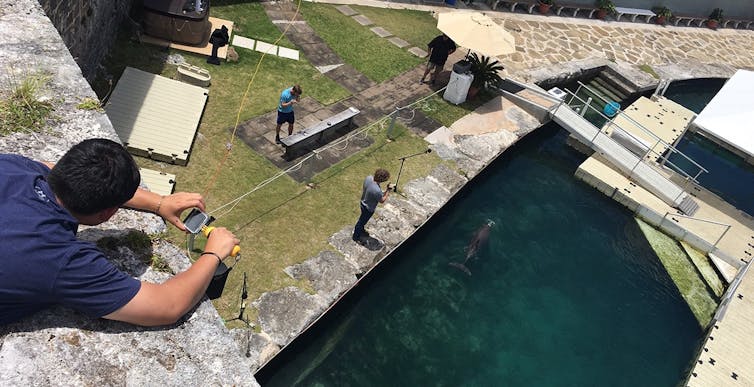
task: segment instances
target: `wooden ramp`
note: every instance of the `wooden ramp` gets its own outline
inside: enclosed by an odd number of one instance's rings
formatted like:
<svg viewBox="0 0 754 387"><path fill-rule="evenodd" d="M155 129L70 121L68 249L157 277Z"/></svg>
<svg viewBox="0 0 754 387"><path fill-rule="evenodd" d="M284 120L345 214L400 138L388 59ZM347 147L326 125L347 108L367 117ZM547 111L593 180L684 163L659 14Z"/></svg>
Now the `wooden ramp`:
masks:
<svg viewBox="0 0 754 387"><path fill-rule="evenodd" d="M141 156L180 165L186 165L207 99L206 89L145 72L127 66L105 108L107 114L120 139L131 153Z"/></svg>
<svg viewBox="0 0 754 387"><path fill-rule="evenodd" d="M683 189L671 181L667 177L648 165L639 157L615 141L569 107L563 104L552 113L553 120L586 143L606 158L622 172L664 201L674 207L679 207L688 195Z"/></svg>

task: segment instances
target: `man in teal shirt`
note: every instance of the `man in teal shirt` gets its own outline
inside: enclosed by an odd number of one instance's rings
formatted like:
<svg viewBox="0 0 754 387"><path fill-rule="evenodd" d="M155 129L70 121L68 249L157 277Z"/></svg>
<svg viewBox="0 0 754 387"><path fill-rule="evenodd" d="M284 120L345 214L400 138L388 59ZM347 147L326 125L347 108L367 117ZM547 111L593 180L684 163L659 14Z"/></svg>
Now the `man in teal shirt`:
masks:
<svg viewBox="0 0 754 387"><path fill-rule="evenodd" d="M277 144L281 144L280 137L280 132L282 124L286 122L288 123L288 135L290 136L293 131L293 127L295 120L293 105L299 102L302 91L301 87L299 85L295 85L282 91L279 102L278 109L276 132L276 137L275 139Z"/></svg>

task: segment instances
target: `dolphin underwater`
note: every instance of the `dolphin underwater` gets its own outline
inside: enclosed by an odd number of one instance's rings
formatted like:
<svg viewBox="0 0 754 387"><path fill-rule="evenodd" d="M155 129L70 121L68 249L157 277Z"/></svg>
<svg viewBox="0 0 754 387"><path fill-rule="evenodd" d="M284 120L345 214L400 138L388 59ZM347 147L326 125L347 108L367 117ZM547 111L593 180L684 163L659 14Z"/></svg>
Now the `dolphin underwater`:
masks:
<svg viewBox="0 0 754 387"><path fill-rule="evenodd" d="M466 265L471 258L476 256L485 243L487 242L491 228L495 225L494 221L489 220L475 232L466 250L467 250L466 256L463 262L450 262L449 265L462 271L471 276L472 274Z"/></svg>

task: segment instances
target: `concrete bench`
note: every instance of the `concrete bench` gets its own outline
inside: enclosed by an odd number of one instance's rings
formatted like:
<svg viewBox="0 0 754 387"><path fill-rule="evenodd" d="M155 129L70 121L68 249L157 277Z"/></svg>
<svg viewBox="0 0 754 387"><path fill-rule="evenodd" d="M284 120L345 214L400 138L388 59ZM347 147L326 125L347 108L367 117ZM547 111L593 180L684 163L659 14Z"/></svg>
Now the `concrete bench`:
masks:
<svg viewBox="0 0 754 387"><path fill-rule="evenodd" d="M691 22L697 22L696 25L701 28L702 24L708 19L705 17L701 17L689 15L685 15L673 14L673 20L674 26L678 26L679 23L686 21L686 26L691 26Z"/></svg>
<svg viewBox="0 0 754 387"><path fill-rule="evenodd" d="M556 3L553 7L556 15L560 16L563 10L571 10L573 11L571 15L572 17L576 17L579 11L589 11L588 18L593 18L594 13L599 10L598 8L591 6L579 4L580 5L574 4L564 4Z"/></svg>
<svg viewBox="0 0 754 387"><path fill-rule="evenodd" d="M353 118L361 112L353 106L349 108L299 132L287 137L280 139L285 149L285 153L283 157L290 160L307 151L318 147L328 142L331 136L340 129L351 127Z"/></svg>
<svg viewBox="0 0 754 387"><path fill-rule="evenodd" d="M624 15L631 15L631 21L634 22L638 16L645 16L646 18L645 22L649 23L652 18L656 16L654 12L650 10L646 9L633 8L619 7L615 7L616 15L616 21L620 21L620 18Z"/></svg>
<svg viewBox="0 0 754 387"><path fill-rule="evenodd" d="M745 29L749 29L750 27L754 22L754 21L747 20L727 19L722 23L722 28L727 28L730 23L734 25L731 27L735 29L739 28L739 25L743 25L744 30Z"/></svg>
<svg viewBox="0 0 754 387"><path fill-rule="evenodd" d="M533 11L533 9L540 3L536 0L520 0L516 1L500 0L487 0L487 4L491 7L492 10L495 10L500 3L508 5L510 12L515 12L516 7L520 5L525 8L530 15Z"/></svg>

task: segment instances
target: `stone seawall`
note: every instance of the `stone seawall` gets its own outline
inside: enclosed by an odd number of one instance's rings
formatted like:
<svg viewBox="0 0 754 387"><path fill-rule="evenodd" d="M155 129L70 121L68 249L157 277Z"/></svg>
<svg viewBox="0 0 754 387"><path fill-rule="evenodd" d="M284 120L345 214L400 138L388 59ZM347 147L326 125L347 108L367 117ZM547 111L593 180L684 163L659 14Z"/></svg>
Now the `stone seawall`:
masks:
<svg viewBox="0 0 754 387"><path fill-rule="evenodd" d="M73 57L80 67L85 78L91 82L95 77L100 64L114 43L121 23L127 18L133 5L133 1L105 0L73 0L69 1L47 0L38 0L47 16L58 31Z"/></svg>
<svg viewBox="0 0 754 387"><path fill-rule="evenodd" d="M49 309L16 323L0 327L0 386L19 386L160 385L164 386L217 385L258 386L252 374L253 362L238 345L209 300L205 299L175 327L144 328L106 320L94 320L66 308ZM17 0L0 6L0 95L4 96L29 76L38 76L49 80L41 87L39 97L52 103L55 109L44 130L38 133L17 133L0 137L0 153L16 153L38 160L55 162L72 146L84 139L97 137L118 140L110 121L102 111L77 108L83 98L97 98L57 31L36 0ZM78 238L95 243L107 237L109 242L105 252L115 265L139 279L158 283L187 268L191 263L179 248L158 240L145 250L129 245L132 233L155 237L166 230L164 222L156 216L122 209L112 220L95 228L81 228ZM169 272L155 270L148 264L155 255L169 266ZM76 2L82 15L87 15L85 2Z"/></svg>

